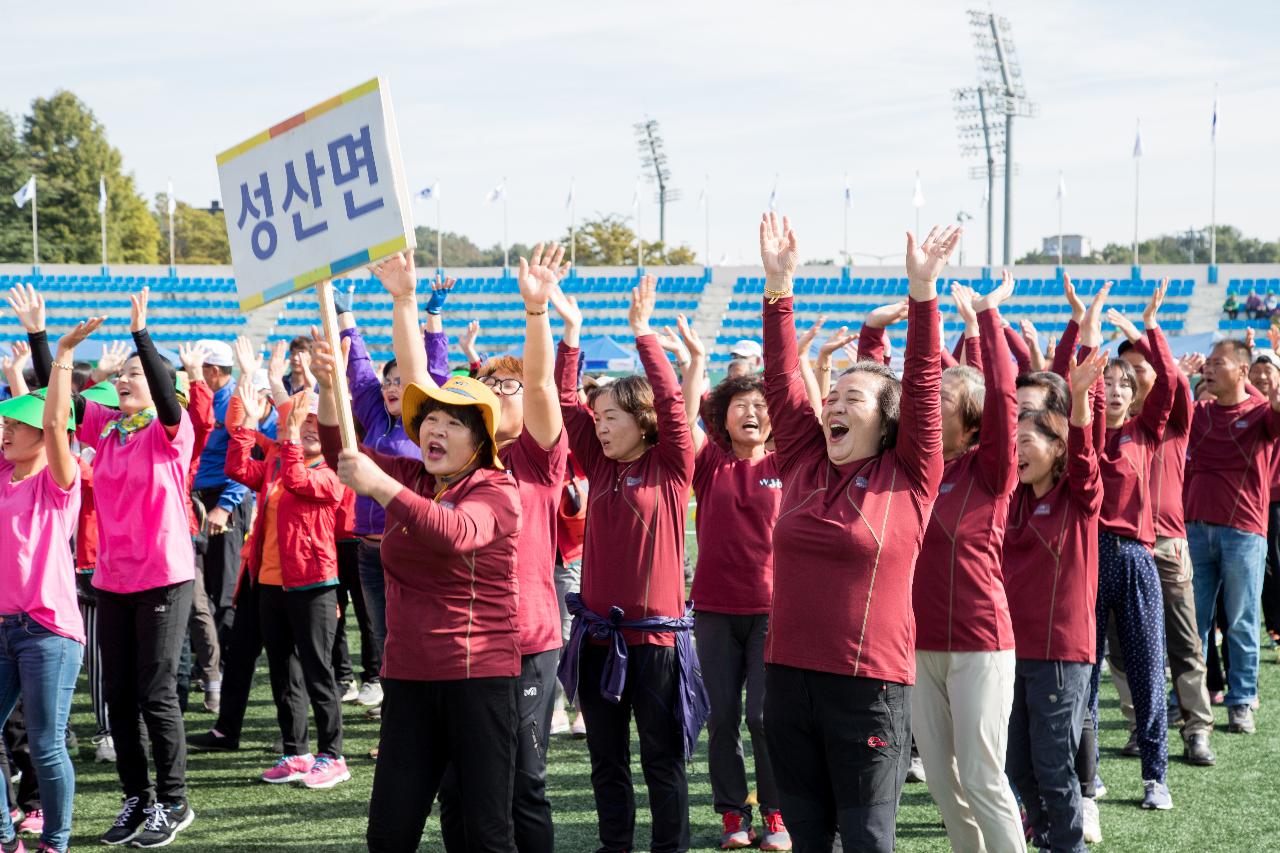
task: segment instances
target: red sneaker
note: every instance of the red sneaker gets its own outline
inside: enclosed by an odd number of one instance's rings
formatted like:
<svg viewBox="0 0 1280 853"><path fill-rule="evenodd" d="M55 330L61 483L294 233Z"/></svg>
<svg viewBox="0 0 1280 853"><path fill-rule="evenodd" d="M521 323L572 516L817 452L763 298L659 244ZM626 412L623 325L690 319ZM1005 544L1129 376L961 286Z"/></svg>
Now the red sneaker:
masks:
<svg viewBox="0 0 1280 853"><path fill-rule="evenodd" d="M720 840L720 848L725 850L746 848L752 845L756 838L756 834L750 824L742 813L734 811L722 814L722 834Z"/></svg>
<svg viewBox="0 0 1280 853"><path fill-rule="evenodd" d="M17 831L20 835L39 836L42 832L44 827L43 814L43 809L34 809L28 813L17 827Z"/></svg>
<svg viewBox="0 0 1280 853"><path fill-rule="evenodd" d="M265 782L275 784L282 784L304 779L311 770L315 762L314 758L310 754L301 756L283 756L274 766L263 773L261 778Z"/></svg>
<svg viewBox="0 0 1280 853"><path fill-rule="evenodd" d="M780 811L762 811L762 818L764 825L764 830L761 837L760 850L765 851L790 851L792 847L792 841L784 823Z"/></svg>

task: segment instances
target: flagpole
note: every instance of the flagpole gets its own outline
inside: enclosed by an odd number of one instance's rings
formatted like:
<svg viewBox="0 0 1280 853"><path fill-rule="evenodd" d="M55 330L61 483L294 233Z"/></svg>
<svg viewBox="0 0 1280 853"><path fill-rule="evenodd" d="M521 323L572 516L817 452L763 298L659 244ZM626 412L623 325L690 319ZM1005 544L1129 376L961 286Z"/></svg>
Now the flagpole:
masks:
<svg viewBox="0 0 1280 853"><path fill-rule="evenodd" d="M105 277L108 273L107 256L106 231L106 204L104 199L100 204L101 241L102 255L102 273ZM100 183L100 187L105 187L104 183ZM104 182L104 177L99 179Z"/></svg>
<svg viewBox="0 0 1280 853"><path fill-rule="evenodd" d="M843 253L845 260L845 265L849 265L849 247L848 230L849 208L850 203L849 194L848 175L846 171L844 175L843 231Z"/></svg>
<svg viewBox="0 0 1280 853"><path fill-rule="evenodd" d="M643 255L642 218L642 200L638 187L636 192L637 252L637 265L638 271L642 271L644 266Z"/></svg>
<svg viewBox="0 0 1280 853"><path fill-rule="evenodd" d="M576 203L575 180L571 178L570 209L570 266L572 270L576 267Z"/></svg>
<svg viewBox="0 0 1280 853"><path fill-rule="evenodd" d="M710 206L709 183L709 175L704 175L704 222L705 266L709 269L712 265L710 249Z"/></svg>
<svg viewBox="0 0 1280 853"><path fill-rule="evenodd" d="M1063 268L1064 260L1063 233L1063 202L1064 198L1063 187L1063 174L1061 170L1059 174L1058 203L1058 266Z"/></svg>
<svg viewBox="0 0 1280 853"><path fill-rule="evenodd" d="M509 274L509 255L508 232L508 212L507 193L505 189L506 176L502 178L503 195L502 199L503 205L503 244L504 266L504 278Z"/></svg>
<svg viewBox="0 0 1280 853"><path fill-rule="evenodd" d="M34 176L33 178L32 209L31 213L32 219L33 261L33 275L39 275L38 234L38 219L37 212L38 188L34 183Z"/></svg>
<svg viewBox="0 0 1280 853"><path fill-rule="evenodd" d="M1217 159L1216 134L1217 112L1217 83L1215 85L1213 123L1211 139L1212 158L1211 187L1211 222L1210 253L1210 265L1213 270L1211 281L1216 281L1216 167Z"/></svg>
<svg viewBox="0 0 1280 853"><path fill-rule="evenodd" d="M172 183L170 182L168 189L168 196L166 200L166 205L168 217L170 268L170 278L176 277L176 257L174 237L174 219L175 203L173 196Z"/></svg>
<svg viewBox="0 0 1280 853"><path fill-rule="evenodd" d="M1139 264L1138 243L1139 221L1140 183L1140 169L1141 153L1139 149L1134 158L1135 174L1134 230L1132 249L1132 262L1134 267L1137 268ZM1140 139L1140 121L1138 138Z"/></svg>
<svg viewBox="0 0 1280 853"><path fill-rule="evenodd" d="M442 232L442 222L441 203L439 187L439 181L436 182L434 196L435 194L437 221L437 264L440 275L443 275L444 268Z"/></svg>

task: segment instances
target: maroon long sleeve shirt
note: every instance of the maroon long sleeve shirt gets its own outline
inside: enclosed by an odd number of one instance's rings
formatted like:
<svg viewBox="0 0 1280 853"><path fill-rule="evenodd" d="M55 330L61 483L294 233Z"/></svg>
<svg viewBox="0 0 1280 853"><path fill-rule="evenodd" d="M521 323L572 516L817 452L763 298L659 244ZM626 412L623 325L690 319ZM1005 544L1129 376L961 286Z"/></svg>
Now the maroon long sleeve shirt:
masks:
<svg viewBox="0 0 1280 853"><path fill-rule="evenodd" d="M964 454L945 463L939 492L925 534L913 585L913 606L917 627L916 648L925 650L955 652L995 651L1014 648L1014 637L1001 567L1004 536L1011 495L1017 484L1016 459L1017 403L1015 391L1015 369L995 309L979 314L981 357L985 391L978 443Z"/></svg>
<svg viewBox="0 0 1280 853"><path fill-rule="evenodd" d="M912 575L942 474L940 392L941 374L937 300L910 303L897 445L868 458L837 466L828 459L824 431L808 399L799 370L792 298L764 303L765 387L783 483L783 498L773 536L775 584L765 656L768 663L909 684L914 683L915 622L911 607Z"/></svg>

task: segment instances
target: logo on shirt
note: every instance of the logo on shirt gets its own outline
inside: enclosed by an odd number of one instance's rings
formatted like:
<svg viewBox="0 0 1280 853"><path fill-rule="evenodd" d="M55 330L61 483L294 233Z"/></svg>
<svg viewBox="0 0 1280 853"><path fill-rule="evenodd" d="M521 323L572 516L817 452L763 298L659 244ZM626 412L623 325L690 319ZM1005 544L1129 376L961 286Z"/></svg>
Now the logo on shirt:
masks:
<svg viewBox="0 0 1280 853"><path fill-rule="evenodd" d="M939 493L943 495L948 494L952 491L954 487L954 483L943 483L939 489Z"/></svg>
<svg viewBox="0 0 1280 853"><path fill-rule="evenodd" d="M869 482L867 478L863 476L859 476L855 478L854 483L856 487L865 489L869 486Z"/></svg>
<svg viewBox="0 0 1280 853"><path fill-rule="evenodd" d="M1132 436L1128 434L1123 434L1119 439L1118 444L1123 444L1131 442L1133 440Z"/></svg>
<svg viewBox="0 0 1280 853"><path fill-rule="evenodd" d="M887 743L879 737L873 735L867 739L867 743L868 747L879 749L887 746Z"/></svg>
<svg viewBox="0 0 1280 853"><path fill-rule="evenodd" d="M534 697L538 696L538 687L534 685L524 689L523 694L526 697Z"/></svg>
<svg viewBox="0 0 1280 853"><path fill-rule="evenodd" d="M1049 515L1051 512L1051 506L1047 503L1043 503L1037 506L1033 514L1039 516Z"/></svg>
<svg viewBox="0 0 1280 853"><path fill-rule="evenodd" d="M1243 429L1248 428L1249 424L1249 420L1242 419L1234 422L1234 428L1239 429Z"/></svg>
<svg viewBox="0 0 1280 853"><path fill-rule="evenodd" d="M780 478L761 478L759 481L759 485L766 488L781 489L782 485L782 482Z"/></svg>
<svg viewBox="0 0 1280 853"><path fill-rule="evenodd" d="M448 509L454 509L456 506L455 502L444 500L439 501L439 505Z"/></svg>
<svg viewBox="0 0 1280 853"><path fill-rule="evenodd" d="M639 486L643 483L643 478L639 476L628 476L626 479L626 485L629 487L634 487Z"/></svg>

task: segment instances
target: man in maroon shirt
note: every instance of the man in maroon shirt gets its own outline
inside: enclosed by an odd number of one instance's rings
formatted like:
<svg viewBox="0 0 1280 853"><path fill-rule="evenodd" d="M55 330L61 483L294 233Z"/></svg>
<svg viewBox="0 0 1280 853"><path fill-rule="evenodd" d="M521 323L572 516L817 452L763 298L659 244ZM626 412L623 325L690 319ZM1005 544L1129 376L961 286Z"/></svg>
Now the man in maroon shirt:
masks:
<svg viewBox="0 0 1280 853"><path fill-rule="evenodd" d="M1206 666L1196 622L1191 560L1187 545L1182 496L1187 444L1191 426L1192 397L1188 377L1180 370L1175 373L1174 403L1161 440L1154 452L1151 471L1150 498L1156 537L1153 553L1160 578L1163 599L1166 648L1174 686L1181 711L1185 757L1193 764L1209 766L1216 760L1209 744L1214 720L1206 684ZM1134 368L1138 386L1133 405L1141 409L1156 379L1151 364L1154 356L1145 336L1123 316L1113 312L1109 318L1127 337L1118 354ZM1132 705L1118 640L1109 644L1112 677L1122 698L1122 708L1132 727ZM1125 751L1137 755L1136 739L1131 748Z"/></svg>
<svg viewBox="0 0 1280 853"><path fill-rule="evenodd" d="M1223 597L1231 665L1228 676L1229 732L1254 733L1252 704L1257 698L1261 588L1264 572L1271 458L1280 429L1280 387L1273 389L1269 405L1265 398L1250 396L1245 386L1252 353L1246 343L1226 339L1215 346L1203 369L1203 384L1215 400L1196 404L1187 453L1185 504L1189 550L1193 564L1197 619L1202 645L1207 648L1219 591Z"/></svg>

